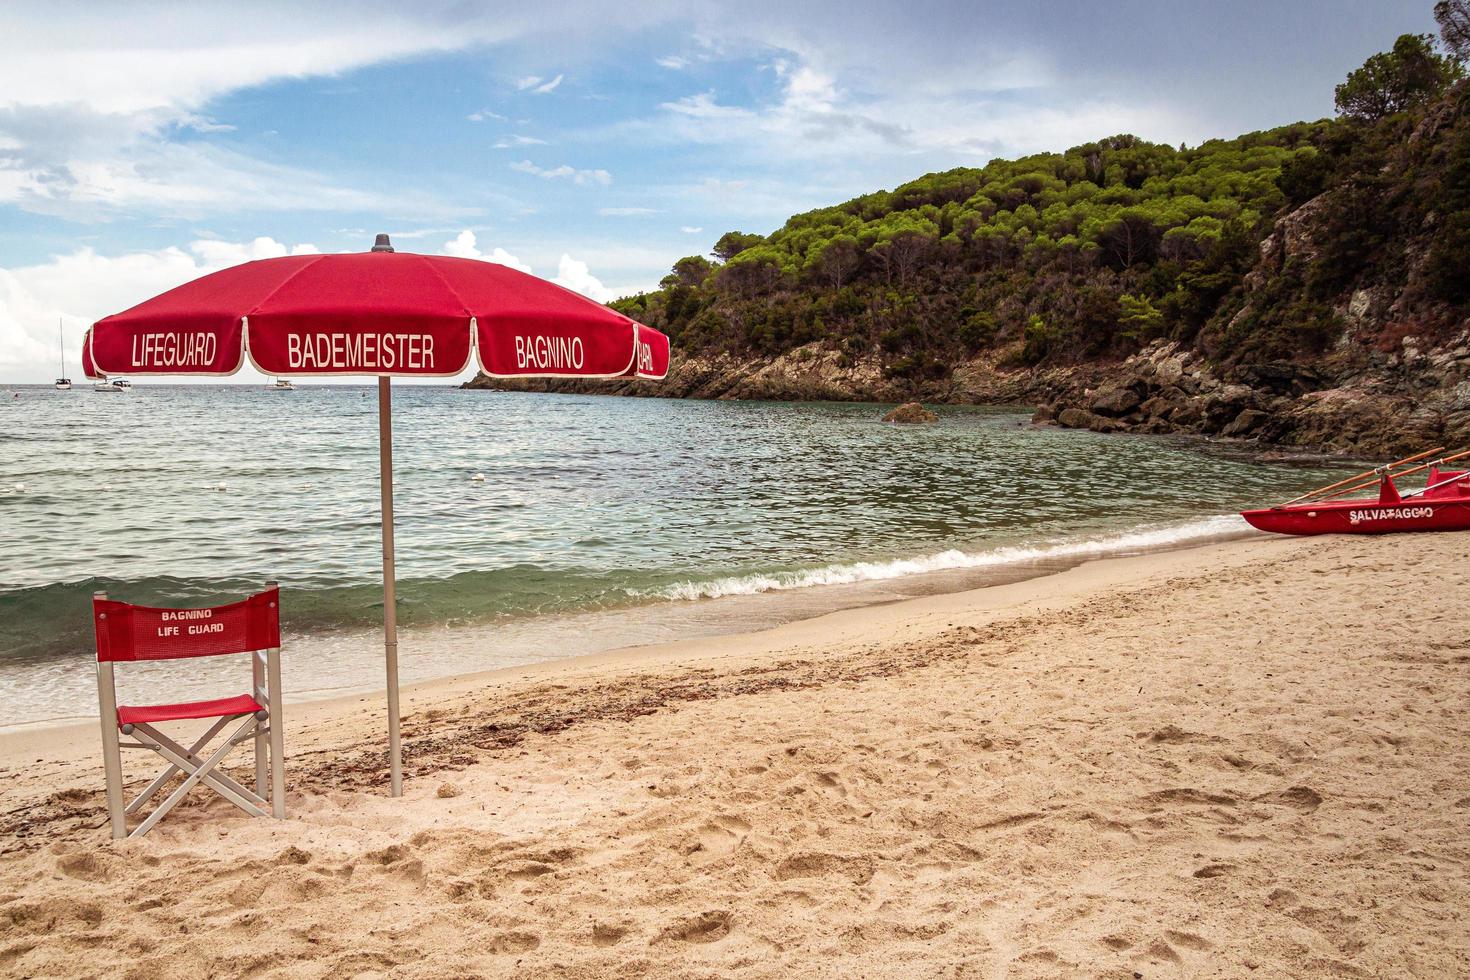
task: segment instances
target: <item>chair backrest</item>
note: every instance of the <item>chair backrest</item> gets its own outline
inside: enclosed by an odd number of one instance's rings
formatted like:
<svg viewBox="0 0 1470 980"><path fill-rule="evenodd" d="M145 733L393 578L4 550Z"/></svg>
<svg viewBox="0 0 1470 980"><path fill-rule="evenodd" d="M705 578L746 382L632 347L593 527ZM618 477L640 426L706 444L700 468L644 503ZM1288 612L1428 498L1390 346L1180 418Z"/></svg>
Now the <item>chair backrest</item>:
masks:
<svg viewBox="0 0 1470 980"><path fill-rule="evenodd" d="M238 602L204 609L175 609L142 606L111 600L100 593L94 597L94 621L98 663L173 659L253 652L280 647L279 588L271 582L267 589Z"/></svg>

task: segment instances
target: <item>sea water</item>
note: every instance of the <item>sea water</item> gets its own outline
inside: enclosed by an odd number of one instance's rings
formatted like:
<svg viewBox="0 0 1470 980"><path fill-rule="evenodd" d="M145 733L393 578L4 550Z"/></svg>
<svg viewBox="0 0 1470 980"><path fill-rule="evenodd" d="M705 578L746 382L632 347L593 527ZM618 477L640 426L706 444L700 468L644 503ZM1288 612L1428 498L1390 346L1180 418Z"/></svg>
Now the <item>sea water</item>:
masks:
<svg viewBox="0 0 1470 980"><path fill-rule="evenodd" d="M1028 413L1006 408L943 408L935 426L883 425L881 405L688 401L458 390L449 386L394 388L398 586L404 682L664 640L751 629L849 606L1026 577L1100 555L1131 553L1249 532L1233 511L1285 498L1348 473L1345 465L1277 465L1189 441L1099 434L1031 426ZM309 697L382 686L382 612L376 392L369 386L301 386L287 393L252 385L139 385L128 395L31 387L0 390L0 690L9 709L0 725L80 718L95 711L90 597L95 590L147 605L204 605L235 599L274 579L282 585L287 691ZM123 672L123 697L141 701L237 693L249 671L230 657L216 663L147 665Z"/></svg>

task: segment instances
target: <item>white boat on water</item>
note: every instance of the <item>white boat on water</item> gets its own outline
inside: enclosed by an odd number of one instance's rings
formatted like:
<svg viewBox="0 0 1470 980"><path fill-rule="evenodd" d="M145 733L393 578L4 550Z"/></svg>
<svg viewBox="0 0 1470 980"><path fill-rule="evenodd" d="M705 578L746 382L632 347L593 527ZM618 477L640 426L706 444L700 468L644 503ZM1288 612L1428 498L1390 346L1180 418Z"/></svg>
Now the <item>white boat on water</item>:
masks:
<svg viewBox="0 0 1470 980"><path fill-rule="evenodd" d="M294 391L294 385L289 379L277 378L273 385L267 385L265 390L278 391Z"/></svg>
<svg viewBox="0 0 1470 980"><path fill-rule="evenodd" d="M118 379L104 379L94 384L92 390L95 393L124 393L132 391L132 386L130 382L124 379L116 378Z"/></svg>
<svg viewBox="0 0 1470 980"><path fill-rule="evenodd" d="M65 376L66 372L64 345L64 335L62 331L62 321L58 320L58 326L61 354L60 361L61 369L60 376L55 380L54 385L55 389L59 391L69 391L72 387L72 383L70 379Z"/></svg>

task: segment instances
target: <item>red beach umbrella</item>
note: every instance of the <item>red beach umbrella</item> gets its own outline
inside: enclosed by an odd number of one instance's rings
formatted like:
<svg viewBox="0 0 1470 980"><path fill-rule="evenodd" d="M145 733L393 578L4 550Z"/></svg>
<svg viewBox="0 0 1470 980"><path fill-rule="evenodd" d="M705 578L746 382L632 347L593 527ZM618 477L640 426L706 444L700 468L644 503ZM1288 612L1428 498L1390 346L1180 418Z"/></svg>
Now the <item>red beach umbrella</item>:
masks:
<svg viewBox="0 0 1470 980"><path fill-rule="evenodd" d="M385 642L392 793L402 793L393 540L391 377L454 377L469 367L472 359L491 377L664 378L671 349L667 336L569 290L501 265L454 257L395 252L386 235L379 235L371 252L280 257L249 262L199 278L95 323L83 341L83 367L90 379L108 375L224 377L235 374L248 361L264 374L288 377L369 376L378 377Z"/></svg>

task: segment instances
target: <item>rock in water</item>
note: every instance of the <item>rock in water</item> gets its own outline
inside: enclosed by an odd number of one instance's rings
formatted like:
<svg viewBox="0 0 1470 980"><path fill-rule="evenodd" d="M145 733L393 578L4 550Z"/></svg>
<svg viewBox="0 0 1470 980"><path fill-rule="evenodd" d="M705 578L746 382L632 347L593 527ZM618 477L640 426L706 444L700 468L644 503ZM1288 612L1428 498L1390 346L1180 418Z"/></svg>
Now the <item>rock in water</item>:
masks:
<svg viewBox="0 0 1470 980"><path fill-rule="evenodd" d="M1070 428L1089 428L1096 416L1092 413L1076 407L1065 407L1056 416L1057 420L1062 426Z"/></svg>
<svg viewBox="0 0 1470 980"><path fill-rule="evenodd" d="M883 416L883 421L902 424L918 424L933 423L938 421L938 416L934 413L927 410L918 402L911 402L900 405Z"/></svg>
<svg viewBox="0 0 1470 980"><path fill-rule="evenodd" d="M1142 400L1138 393L1130 388L1110 388L1098 393L1091 406L1094 413L1116 416L1125 415L1140 405Z"/></svg>

